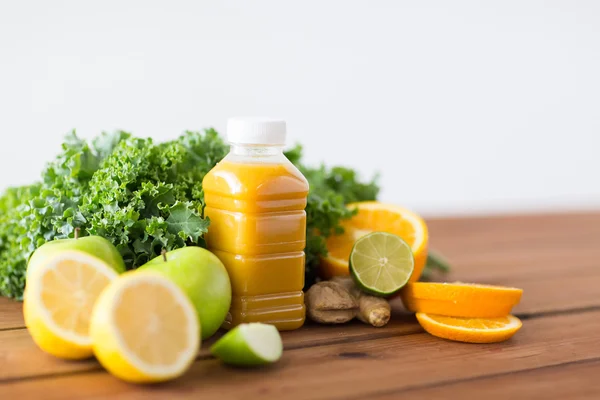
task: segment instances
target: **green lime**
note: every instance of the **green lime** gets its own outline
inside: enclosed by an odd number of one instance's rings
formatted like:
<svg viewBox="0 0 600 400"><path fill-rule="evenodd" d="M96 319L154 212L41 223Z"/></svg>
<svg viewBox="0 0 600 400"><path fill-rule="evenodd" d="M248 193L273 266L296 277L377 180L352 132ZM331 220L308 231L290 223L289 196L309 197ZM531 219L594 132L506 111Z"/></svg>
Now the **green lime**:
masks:
<svg viewBox="0 0 600 400"><path fill-rule="evenodd" d="M280 359L283 351L283 346L280 334L275 326L267 324L257 323L250 323L239 325L226 334L212 346L210 350L213 355L228 364L239 366L257 366L272 363Z"/></svg>
<svg viewBox="0 0 600 400"><path fill-rule="evenodd" d="M373 232L362 237L356 241L350 255L349 263L351 275L358 286L365 291L378 296L388 296L394 294L406 285L414 270L414 257L410 246L400 236L384 232Z"/></svg>

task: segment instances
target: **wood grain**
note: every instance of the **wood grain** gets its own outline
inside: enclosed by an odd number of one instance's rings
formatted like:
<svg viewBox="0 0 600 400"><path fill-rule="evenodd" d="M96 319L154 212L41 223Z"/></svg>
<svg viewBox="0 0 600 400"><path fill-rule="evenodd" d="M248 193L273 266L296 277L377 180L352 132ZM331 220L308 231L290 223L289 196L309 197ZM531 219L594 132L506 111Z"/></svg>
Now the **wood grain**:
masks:
<svg viewBox="0 0 600 400"><path fill-rule="evenodd" d="M434 385L451 381L471 379L587 360L600 360L600 312L586 312L573 315L546 317L527 321L522 331L510 341L492 345L475 345L445 341L423 333L417 334L291 350L286 352L281 362L269 368L248 370L229 368L212 359L197 361L188 373L179 380L150 388L131 385L120 382L103 372L85 373L21 382L10 382L0 385L0 396L9 394L26 398L44 393L46 398L88 396L117 396L121 399L137 398L141 396L158 399L168 395L176 395L187 398L213 398L228 399L300 398L304 399L333 398L343 399L373 396Z"/></svg>
<svg viewBox="0 0 600 400"><path fill-rule="evenodd" d="M11 329L23 328L25 324L24 323L22 311L22 303L13 300L8 298L0 297L0 331Z"/></svg>
<svg viewBox="0 0 600 400"><path fill-rule="evenodd" d="M25 378L35 376L42 376L50 374L58 374L68 372L98 369L97 363L91 360L85 361L64 361L49 355L41 351L33 342L27 330L21 329L0 332L0 366L0 382L7 379L12 379Z"/></svg>
<svg viewBox="0 0 600 400"><path fill-rule="evenodd" d="M12 380L28 379L40 376L46 376L87 371L98 371L102 370L101 366L93 359L74 362L49 356L37 348L26 330L21 329L0 332L0 362L11 367L0 369L0 383ZM413 317L400 312L394 314L394 320L384 329L376 329L365 325L357 321L346 325L326 326L310 324L296 331L283 333L284 346L286 350L311 347L337 343L350 343L363 340L372 340L423 332L422 328L416 323ZM216 341L220 335L216 336L203 343L198 359L204 359L210 357L209 352L210 345Z"/></svg>
<svg viewBox="0 0 600 400"><path fill-rule="evenodd" d="M595 273L600 266L600 213L563 216L545 216L468 219L453 219L428 221L430 232L431 246L444 254L454 264L453 272L447 279L481 280L499 282L509 282L518 278L536 280L542 277Z"/></svg>
<svg viewBox="0 0 600 400"><path fill-rule="evenodd" d="M562 396L572 398L598 395L597 385L591 377L599 375L600 362L600 212L582 214L440 219L428 221L433 247L442 252L453 264L453 272L445 279L523 287L525 296L514 312L524 318L524 328L509 342L492 345L470 345L444 341L425 334L412 317L403 312L399 304L395 303L392 324L382 329L370 328L359 323L330 327L310 324L297 331L283 333L286 351L281 362L269 368L249 370L227 368L209 356L207 342L189 373L172 383L150 387L135 386L122 383L106 374L96 361L66 362L46 355L36 348L24 328L20 303L0 297L0 398L79 398L85 396L132 398L163 398L175 395L192 398L303 398L471 398L480 393L489 398L527 398Z"/></svg>
<svg viewBox="0 0 600 400"><path fill-rule="evenodd" d="M469 379L458 382L436 385L435 387L398 392L391 392L386 395L371 397L375 400L392 400L400 397L404 400L417 400L424 399L433 400L455 398L469 399L474 398L482 398L487 400L526 399L532 400L539 399L561 399L596 400L600 398L600 385L597 380L600 375L600 360L568 363L544 367L518 373L509 373L476 379Z"/></svg>
<svg viewBox="0 0 600 400"><path fill-rule="evenodd" d="M600 230L600 210L593 212L574 213L564 214L511 215L494 216L458 217L427 219L430 235L433 243L441 244L447 242L451 242L455 239L481 243L487 243L489 238L504 238L509 242L515 235L524 239L562 239L572 242L588 235L588 233L597 234Z"/></svg>
<svg viewBox="0 0 600 400"><path fill-rule="evenodd" d="M579 276L598 276L600 268L600 212L581 214L493 217L455 218L428 220L432 248L440 250L453 264L453 273L441 278L451 281L456 280L515 286L525 281L536 281L552 277ZM23 328L24 324L19 302L0 297L0 330L7 329ZM589 306L589 300L582 299L580 307ZM526 305L521 312L528 312Z"/></svg>

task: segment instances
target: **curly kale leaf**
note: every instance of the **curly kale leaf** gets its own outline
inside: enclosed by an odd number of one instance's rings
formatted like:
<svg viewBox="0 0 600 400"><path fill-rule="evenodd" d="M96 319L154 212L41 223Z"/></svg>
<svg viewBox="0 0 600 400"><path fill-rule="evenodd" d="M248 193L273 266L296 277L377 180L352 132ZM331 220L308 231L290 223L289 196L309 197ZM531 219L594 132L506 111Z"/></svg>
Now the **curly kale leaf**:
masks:
<svg viewBox="0 0 600 400"><path fill-rule="evenodd" d="M188 132L174 140L157 144L150 139L136 138L125 132L101 135L89 142L81 139L74 132L68 135L60 153L43 171L41 182L26 187L9 189L0 198L0 295L22 298L27 260L33 251L47 241L71 237L76 227L84 234L103 236L115 244L123 256L128 268L136 268L159 254L163 248L169 250L189 245L205 245L202 237L209 227L209 221L202 218L203 203L202 178L228 153L228 147L212 128L202 132ZM361 182L355 171L342 167L327 168L323 166L312 168L302 165L302 147L297 147L285 154L308 178L310 186L307 209L306 284L314 282L320 257L327 255L325 237L342 232L341 221L353 214L344 207L348 202L374 199L379 189L375 181Z"/></svg>
<svg viewBox="0 0 600 400"><path fill-rule="evenodd" d="M66 137L61 153L43 170L41 182L25 188L8 189L0 199L0 295L22 298L27 260L33 251L47 241L72 237L75 228L80 228L83 234L104 236L117 246L124 257L128 268L135 268L157 255L164 247L168 250L191 244L201 244L201 237L207 230L208 222L201 218L203 195L201 185L202 178L227 153L228 147L213 129L201 133L187 132L179 138L169 142L156 144L150 139L135 138L125 132L101 135L89 142L81 139L73 132Z"/></svg>
<svg viewBox="0 0 600 400"><path fill-rule="evenodd" d="M202 244L201 237L207 231L208 221L201 218L202 200L201 179L227 153L227 147L214 130L207 130L204 134L188 132L177 140L155 145L151 139L140 139L130 138L121 142L105 160L90 182L89 193L85 195L81 210L88 223L85 227L88 233L107 237L119 248L129 268L138 267L159 254L162 249L170 250L193 244Z"/></svg>
<svg viewBox="0 0 600 400"><path fill-rule="evenodd" d="M22 297L27 259L36 248L47 241L72 236L73 228L83 224L85 220L79 208L82 196L86 189L89 181L104 158L109 154L116 143L129 135L123 132L112 134L103 134L91 143L79 139L73 131L66 138L62 147L62 151L56 159L48 164L42 174L42 181L25 188L7 190L0 200L3 217L0 221L0 228L3 244L0 249L0 294L17 298Z"/></svg>

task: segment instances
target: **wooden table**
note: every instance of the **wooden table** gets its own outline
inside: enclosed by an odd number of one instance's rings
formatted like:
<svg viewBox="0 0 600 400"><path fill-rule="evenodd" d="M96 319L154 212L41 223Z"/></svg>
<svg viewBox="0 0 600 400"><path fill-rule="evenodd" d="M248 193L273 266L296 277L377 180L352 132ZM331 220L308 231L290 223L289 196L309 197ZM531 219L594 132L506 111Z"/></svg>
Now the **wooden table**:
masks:
<svg viewBox="0 0 600 400"><path fill-rule="evenodd" d="M148 387L126 384L107 374L96 361L67 362L46 355L36 348L24 327L20 303L0 298L0 399L100 398L133 399L185 397L208 399L313 399L392 399L481 398L490 399L583 398L600 399L600 213L582 214L433 220L429 222L432 246L446 255L455 268L446 279L521 287L525 290L522 302L514 311L524 322L522 330L511 340L501 344L477 345L445 341L424 333L413 316L403 312L401 304L395 304L393 320L387 327L378 329L355 323L339 326L320 326L309 324L300 330L283 334L286 351L278 364L267 368L247 370L226 367L208 355L205 345L192 368L185 376L171 383Z"/></svg>

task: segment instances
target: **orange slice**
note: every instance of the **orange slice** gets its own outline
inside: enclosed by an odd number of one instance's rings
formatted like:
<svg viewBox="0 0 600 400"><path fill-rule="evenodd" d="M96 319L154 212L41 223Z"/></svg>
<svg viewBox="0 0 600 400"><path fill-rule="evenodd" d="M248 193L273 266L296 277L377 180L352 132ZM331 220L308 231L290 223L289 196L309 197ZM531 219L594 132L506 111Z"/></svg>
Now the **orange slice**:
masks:
<svg viewBox="0 0 600 400"><path fill-rule="evenodd" d="M522 326L521 320L511 315L497 318L469 318L451 317L427 314L423 313L417 313L416 316L422 327L430 334L438 337L450 340L471 343L492 343L504 341L510 339Z"/></svg>
<svg viewBox="0 0 600 400"><path fill-rule="evenodd" d="M391 233L399 236L410 245L414 258L414 270L409 281L418 281L426 262L428 243L428 233L426 224L420 216L402 207L373 201L348 204L348 208L354 208L358 210L358 214L342 223L345 230L344 234L328 238L327 242L328 256L321 260L320 273L321 277L328 279L334 276L349 275L349 257L356 240L369 233L377 231Z"/></svg>
<svg viewBox="0 0 600 400"><path fill-rule="evenodd" d="M407 284L401 292L401 297L406 308L411 311L458 317L485 318L502 317L510 314L513 307L519 303L522 295L522 289L497 286L460 283L435 283L416 282Z"/></svg>

